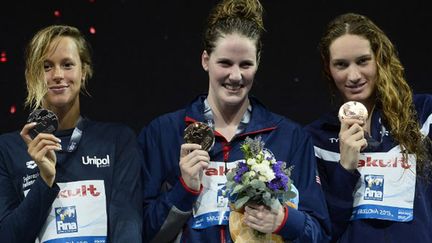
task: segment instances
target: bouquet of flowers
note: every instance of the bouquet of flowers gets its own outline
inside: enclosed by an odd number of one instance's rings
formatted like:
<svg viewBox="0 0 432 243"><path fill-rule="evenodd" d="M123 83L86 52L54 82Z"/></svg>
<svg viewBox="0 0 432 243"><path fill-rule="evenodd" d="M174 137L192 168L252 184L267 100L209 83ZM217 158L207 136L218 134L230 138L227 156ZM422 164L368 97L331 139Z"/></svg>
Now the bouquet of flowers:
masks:
<svg viewBox="0 0 432 243"><path fill-rule="evenodd" d="M231 204L230 223L230 232L233 240L240 239L250 242L254 240L258 242L263 241L265 237L268 237L276 242L282 240L280 236L262 233L251 229L242 223L244 207L249 202L260 205L264 205L273 209L277 209L282 204L286 203L292 207L297 207L288 201L297 196L291 189L291 182L290 175L293 167L286 168L285 162L276 160L274 154L269 150L264 148L264 143L259 136L253 139L247 137L241 147L245 160L238 163L237 167L227 173L227 187ZM274 239L279 237L281 240Z"/></svg>

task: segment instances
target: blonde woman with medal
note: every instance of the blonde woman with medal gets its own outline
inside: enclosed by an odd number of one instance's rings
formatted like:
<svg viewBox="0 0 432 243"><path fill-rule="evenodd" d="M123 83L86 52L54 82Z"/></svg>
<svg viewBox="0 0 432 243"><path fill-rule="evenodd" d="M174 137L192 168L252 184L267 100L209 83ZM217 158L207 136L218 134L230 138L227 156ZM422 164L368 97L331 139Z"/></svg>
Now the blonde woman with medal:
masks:
<svg viewBox="0 0 432 243"><path fill-rule="evenodd" d="M283 117L271 112L256 99L249 95L260 60L261 48L261 36L264 30L262 19L262 6L258 0L225 0L218 3L210 14L204 36L204 50L202 54L202 66L209 76L209 85L208 94L198 96L193 102L183 109L160 116L151 122L139 135L145 156L145 167L151 176L145 179L144 240L151 242L232 242L234 237L230 233L228 195L225 185L227 171L235 167L238 161L245 160L240 147L247 137L261 136L268 149L272 151L277 159L294 166L291 176L299 195L298 209L284 206L274 210L258 205L249 205L245 207L244 225L264 233L273 233L279 235L284 241L307 242L326 242L329 232L329 221L323 196L320 186L316 181L316 168L311 139L299 126ZM209 129L204 126L210 127L214 142L207 136ZM201 138L206 142L202 143L195 138Z"/></svg>
<svg viewBox="0 0 432 243"><path fill-rule="evenodd" d="M318 158L321 180L326 197L332 222L333 242L432 242L432 223L430 216L432 212L431 159L430 145L432 117L432 96L426 94L414 96L404 76L404 71L394 46L384 32L367 17L359 14L349 13L338 16L330 22L320 42L320 50L325 75L334 89L345 103L340 109L338 118L337 111L325 115L307 127L314 138L315 153Z"/></svg>
<svg viewBox="0 0 432 243"><path fill-rule="evenodd" d="M17 242L140 242L142 235L142 203L141 168L142 154L132 130L123 125L95 122L81 116L80 109L80 92L85 90L86 83L92 75L92 65L89 46L84 37L77 28L63 25L53 25L42 29L34 35L26 50L26 67L25 72L28 93L26 104L33 111L29 117L29 121L20 132L8 133L0 136L0 238L2 243Z"/></svg>

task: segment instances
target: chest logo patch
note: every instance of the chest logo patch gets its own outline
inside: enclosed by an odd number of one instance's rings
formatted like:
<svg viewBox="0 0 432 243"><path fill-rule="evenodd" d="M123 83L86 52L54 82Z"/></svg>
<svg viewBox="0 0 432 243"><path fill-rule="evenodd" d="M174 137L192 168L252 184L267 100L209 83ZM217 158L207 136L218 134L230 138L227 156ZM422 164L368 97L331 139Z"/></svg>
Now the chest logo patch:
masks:
<svg viewBox="0 0 432 243"><path fill-rule="evenodd" d="M381 201L383 200L384 180L384 176L382 175L374 175L370 174L364 176L365 184L364 200L370 200Z"/></svg>
<svg viewBox="0 0 432 243"><path fill-rule="evenodd" d="M58 234L67 233L71 233L76 232L78 231L77 222L77 218L75 206L70 206L68 207L59 207L55 208L56 225L57 231Z"/></svg>

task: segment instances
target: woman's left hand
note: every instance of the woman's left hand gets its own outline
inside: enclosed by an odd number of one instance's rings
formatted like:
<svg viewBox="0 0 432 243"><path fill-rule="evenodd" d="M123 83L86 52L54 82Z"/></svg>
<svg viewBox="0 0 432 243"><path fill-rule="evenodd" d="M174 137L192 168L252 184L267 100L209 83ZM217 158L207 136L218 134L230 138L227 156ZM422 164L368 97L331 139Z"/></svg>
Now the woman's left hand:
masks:
<svg viewBox="0 0 432 243"><path fill-rule="evenodd" d="M266 233L273 233L281 224L283 220L285 214L284 207L280 206L277 210L272 210L266 206L250 204L245 207L244 219L244 223L250 227L261 232Z"/></svg>

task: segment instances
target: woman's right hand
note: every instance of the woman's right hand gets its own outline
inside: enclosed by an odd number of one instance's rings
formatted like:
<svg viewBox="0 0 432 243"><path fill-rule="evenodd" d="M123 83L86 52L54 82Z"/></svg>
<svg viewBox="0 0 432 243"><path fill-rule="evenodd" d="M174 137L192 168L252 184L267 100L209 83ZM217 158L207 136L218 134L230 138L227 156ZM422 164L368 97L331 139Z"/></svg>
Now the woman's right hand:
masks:
<svg viewBox="0 0 432 243"><path fill-rule="evenodd" d="M56 170L56 156L54 151L58 151L61 150L60 139L51 134L45 133L39 133L33 140L29 134L29 130L35 127L36 123L29 123L24 126L20 133L22 138L28 146L28 153L38 166L40 175L45 182L51 188L55 180Z"/></svg>
<svg viewBox="0 0 432 243"><path fill-rule="evenodd" d="M364 131L363 127L364 123L362 120L354 119L343 119L341 122L341 127L339 135L340 161L341 165L348 171L353 171L358 168L359 155L360 151L367 146L367 141L364 137Z"/></svg>
<svg viewBox="0 0 432 243"><path fill-rule="evenodd" d="M179 164L182 178L186 185L192 190L199 191L201 187L201 182L203 170L207 169L209 162L210 158L208 152L204 150L202 150L200 145L196 144L183 144L181 147L180 156L180 160Z"/></svg>

